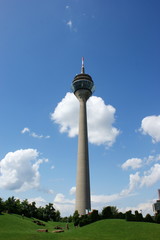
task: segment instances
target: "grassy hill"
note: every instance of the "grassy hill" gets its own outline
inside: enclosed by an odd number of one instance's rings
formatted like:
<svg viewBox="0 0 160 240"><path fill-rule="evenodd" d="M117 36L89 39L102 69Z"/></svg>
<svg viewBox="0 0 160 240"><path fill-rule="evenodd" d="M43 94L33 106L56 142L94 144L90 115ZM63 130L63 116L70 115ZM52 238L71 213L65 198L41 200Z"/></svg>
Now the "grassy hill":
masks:
<svg viewBox="0 0 160 240"><path fill-rule="evenodd" d="M65 228L65 223L60 223L52 222L46 223L46 227L39 226L32 222L32 219L24 218L24 220L21 216L15 215L3 214L5 215L0 215L0 240L48 240L52 239L57 240L149 240L158 239L158 236L160 236L160 225L156 224L149 223L127 222L124 220L105 220L99 221L81 228L74 228L72 223L70 225L70 229L65 231L64 233L52 233L52 232L57 224ZM41 233L37 232L37 229L41 229L44 228L48 229L49 233Z"/></svg>

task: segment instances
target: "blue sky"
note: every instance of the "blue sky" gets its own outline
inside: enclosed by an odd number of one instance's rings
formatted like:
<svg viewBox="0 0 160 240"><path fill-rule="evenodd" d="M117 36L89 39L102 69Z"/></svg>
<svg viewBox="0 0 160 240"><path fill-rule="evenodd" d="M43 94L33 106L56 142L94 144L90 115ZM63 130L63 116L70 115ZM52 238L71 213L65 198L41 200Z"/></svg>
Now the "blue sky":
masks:
<svg viewBox="0 0 160 240"><path fill-rule="evenodd" d="M86 0L52 0L42 1L0 0L0 150L0 197L7 199L10 195L22 199L28 199L42 205L51 202L60 210L63 216L73 214L75 197L75 184L76 178L78 102L71 92L71 83L75 75L80 72L82 55L85 57L85 72L91 75L96 85L96 91L88 102L88 119L92 208L100 210L107 205L117 206L122 212L131 209L141 210L144 214L148 212L152 213L152 204L157 198L157 190L160 186L160 110L159 106L160 52L160 2L148 0Z"/></svg>

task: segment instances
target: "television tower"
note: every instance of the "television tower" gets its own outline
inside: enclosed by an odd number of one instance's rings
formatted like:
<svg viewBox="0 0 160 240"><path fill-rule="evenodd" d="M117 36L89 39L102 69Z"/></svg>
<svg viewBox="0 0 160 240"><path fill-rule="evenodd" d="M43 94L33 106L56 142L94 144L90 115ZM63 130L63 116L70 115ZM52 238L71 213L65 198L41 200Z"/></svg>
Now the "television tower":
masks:
<svg viewBox="0 0 160 240"><path fill-rule="evenodd" d="M85 75L84 62L84 58L82 58L82 62L81 73L75 76L74 80L72 82L72 89L75 95L79 101L80 102L79 123L78 149L77 169L76 190L76 201L75 210L78 210L79 215L83 215L85 214L91 210L90 189L89 163L88 144L87 122L86 102L92 94L94 90L94 83L90 75L86 74Z"/></svg>

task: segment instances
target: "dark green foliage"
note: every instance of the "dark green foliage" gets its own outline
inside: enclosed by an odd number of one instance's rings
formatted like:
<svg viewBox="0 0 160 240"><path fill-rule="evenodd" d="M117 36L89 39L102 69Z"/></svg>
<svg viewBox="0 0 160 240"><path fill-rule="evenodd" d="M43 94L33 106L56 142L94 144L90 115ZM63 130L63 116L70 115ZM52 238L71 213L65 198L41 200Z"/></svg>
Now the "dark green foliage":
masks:
<svg viewBox="0 0 160 240"><path fill-rule="evenodd" d="M0 215L5 209L4 203L1 197L0 199Z"/></svg>
<svg viewBox="0 0 160 240"><path fill-rule="evenodd" d="M81 227L86 225L90 223L91 223L88 215L82 215L79 220L79 226Z"/></svg>
<svg viewBox="0 0 160 240"><path fill-rule="evenodd" d="M137 211L135 211L135 221L140 222L142 222L144 220L142 214Z"/></svg>
<svg viewBox="0 0 160 240"><path fill-rule="evenodd" d="M125 215L126 221L135 221L135 216L133 215L131 210L127 211Z"/></svg>
<svg viewBox="0 0 160 240"><path fill-rule="evenodd" d="M119 213L118 212L116 216L117 218L118 219L125 219L125 213L120 212Z"/></svg>
<svg viewBox="0 0 160 240"><path fill-rule="evenodd" d="M55 220L56 215L55 212L55 208L54 208L52 203L49 203L49 204L45 206L43 214L44 220L45 221L51 221Z"/></svg>
<svg viewBox="0 0 160 240"><path fill-rule="evenodd" d="M15 199L12 195L12 197L10 197L4 202L5 210L9 213L14 213L19 214L21 210L20 201L19 199Z"/></svg>
<svg viewBox="0 0 160 240"><path fill-rule="evenodd" d="M54 208L52 203L50 203L44 207L41 207L37 208L35 202L29 203L27 199L21 202L20 201L19 199L15 199L14 197L10 197L5 201L3 201L0 197L0 215L2 212L6 212L10 214L12 213L20 215L31 218L31 217L39 219L45 221L59 221L61 217L60 218L60 213L59 211L55 211L55 208Z"/></svg>
<svg viewBox="0 0 160 240"><path fill-rule="evenodd" d="M60 211L58 209L55 213L55 221L59 222L61 220Z"/></svg>
<svg viewBox="0 0 160 240"><path fill-rule="evenodd" d="M98 215L98 210L94 210L88 215L89 221L90 222L92 223L99 220L100 218L99 213Z"/></svg>
<svg viewBox="0 0 160 240"><path fill-rule="evenodd" d="M145 218L144 219L145 223L146 222L154 223L154 221L150 214L147 214Z"/></svg>
<svg viewBox="0 0 160 240"><path fill-rule="evenodd" d="M71 215L68 217L68 221L69 223L73 221L73 217Z"/></svg>
<svg viewBox="0 0 160 240"><path fill-rule="evenodd" d="M160 224L160 214L157 214L155 217L155 222L159 224Z"/></svg>
<svg viewBox="0 0 160 240"><path fill-rule="evenodd" d="M74 226L78 226L79 224L79 219L80 221L79 216L79 214L77 210L76 210L73 215L73 220Z"/></svg>
<svg viewBox="0 0 160 240"><path fill-rule="evenodd" d="M117 218L118 212L118 210L116 206L111 206L111 210L113 218Z"/></svg>
<svg viewBox="0 0 160 240"><path fill-rule="evenodd" d="M112 211L111 206L106 206L108 207L104 207L102 211L102 218L105 219L109 219L113 218L113 214Z"/></svg>

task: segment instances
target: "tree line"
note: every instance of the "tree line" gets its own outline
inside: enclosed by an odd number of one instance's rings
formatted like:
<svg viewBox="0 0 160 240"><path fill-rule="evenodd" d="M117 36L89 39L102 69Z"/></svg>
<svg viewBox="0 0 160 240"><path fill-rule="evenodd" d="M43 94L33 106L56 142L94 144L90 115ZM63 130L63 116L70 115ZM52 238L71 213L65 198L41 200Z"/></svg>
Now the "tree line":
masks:
<svg viewBox="0 0 160 240"><path fill-rule="evenodd" d="M4 212L11 214L13 213L16 214L22 215L22 217L36 218L43 221L50 221L73 222L75 226L79 226L81 227L88 224L104 219L124 219L127 221L147 222L156 223L160 223L160 214L158 214L154 217L149 214L147 214L144 218L142 214L137 211L133 214L131 210L130 210L125 213L119 212L117 208L114 206L110 206L104 207L100 213L99 214L98 210L94 210L88 214L80 216L77 210L74 212L73 216L71 215L68 217L64 217L62 218L59 211L55 209L52 203L48 203L45 207L36 207L36 203L35 202L29 203L27 199L21 201L18 199L13 198L15 197L10 197L5 201L4 202L2 198L0 198L0 214Z"/></svg>
<svg viewBox="0 0 160 240"><path fill-rule="evenodd" d="M77 210L71 219L71 215L70 218L74 223L75 226L80 226L80 227L94 222L97 221L105 219L124 219L127 221L145 222L156 223L160 223L160 214L155 215L157 216L152 216L149 214L147 214L144 218L142 214L137 211L133 214L131 210L130 210L125 213L119 212L117 208L114 206L106 206L108 207L104 207L101 213L98 213L98 210L94 210L89 214L80 216Z"/></svg>
<svg viewBox="0 0 160 240"><path fill-rule="evenodd" d="M43 221L60 221L61 217L60 216L60 212L54 208L52 203L47 204L45 207L36 207L36 203L35 202L29 203L27 199L21 201L18 199L13 198L15 197L10 197L5 201L4 202L2 198L0 198L0 215L3 211L4 212L11 214L12 213L20 215L31 218L36 218Z"/></svg>

